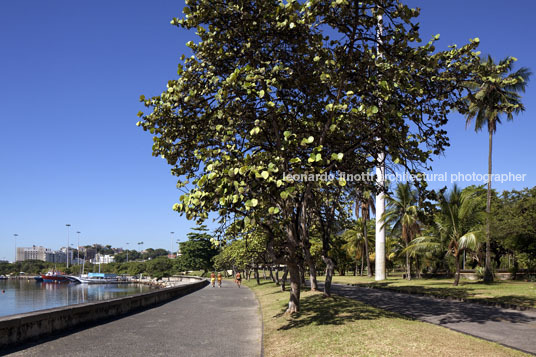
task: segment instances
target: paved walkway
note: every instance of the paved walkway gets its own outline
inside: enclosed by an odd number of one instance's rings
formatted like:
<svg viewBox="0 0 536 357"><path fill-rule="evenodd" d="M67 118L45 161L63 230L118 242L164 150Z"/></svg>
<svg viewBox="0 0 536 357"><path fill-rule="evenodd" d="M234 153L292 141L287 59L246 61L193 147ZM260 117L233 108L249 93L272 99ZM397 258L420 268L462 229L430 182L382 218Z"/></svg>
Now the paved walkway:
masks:
<svg viewBox="0 0 536 357"><path fill-rule="evenodd" d="M349 297L379 308L398 313L423 321L435 324L478 337L531 353L536 354L536 311L518 311L475 304L393 292L388 290L365 288L335 284L332 287L332 292L338 295Z"/></svg>
<svg viewBox="0 0 536 357"><path fill-rule="evenodd" d="M190 356L261 356L262 323L258 303L252 291L246 287L238 288L232 282L224 281L222 288L214 288L210 286L155 308L148 310L51 340L15 352L7 356Z"/></svg>

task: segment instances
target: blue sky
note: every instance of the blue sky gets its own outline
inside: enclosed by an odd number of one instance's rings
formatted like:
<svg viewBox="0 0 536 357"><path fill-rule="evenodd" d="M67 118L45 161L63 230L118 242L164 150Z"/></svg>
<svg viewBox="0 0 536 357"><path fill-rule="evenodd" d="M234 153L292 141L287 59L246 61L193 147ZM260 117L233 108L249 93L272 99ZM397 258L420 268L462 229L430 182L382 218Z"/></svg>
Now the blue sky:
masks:
<svg viewBox="0 0 536 357"><path fill-rule="evenodd" d="M42 245L56 249L67 244L67 223L71 224L71 243L76 244L76 231L80 231L80 244L102 243L138 249L137 242L144 241L144 247L171 248L171 231L176 232L172 241L183 240L193 224L171 210L179 195L168 167L163 160L151 156L152 137L135 126L137 112L143 109L138 100L140 94L151 95L160 94L168 80L175 77L180 54L189 52L184 44L195 37L170 25L169 20L180 13L184 3L170 0L148 1L31 1L22 0L0 2L0 107L0 259L13 259L15 243L13 234L19 234L17 246ZM519 58L518 64L536 70L536 56L531 31L536 4L528 0L517 1L515 7L503 1L436 1L410 0L409 5L422 7L420 20L424 41L439 32L441 39L438 48L443 50L451 43L461 44L474 37L480 37L482 53L491 53L496 59L511 55ZM497 190L536 186L536 169L531 155L536 122L530 118L536 113L534 87L530 86L524 98L528 110L512 123L503 123L494 139L494 172L527 173L525 182L496 184ZM463 118L453 115L447 127L453 145L433 163L435 172L487 172L487 135L465 129Z"/></svg>

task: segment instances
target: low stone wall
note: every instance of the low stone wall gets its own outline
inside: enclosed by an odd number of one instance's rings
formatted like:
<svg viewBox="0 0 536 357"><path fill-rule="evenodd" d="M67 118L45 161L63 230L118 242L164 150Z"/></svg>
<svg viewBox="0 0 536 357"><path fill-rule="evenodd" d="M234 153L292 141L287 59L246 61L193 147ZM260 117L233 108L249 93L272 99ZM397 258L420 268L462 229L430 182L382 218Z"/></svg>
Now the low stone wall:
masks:
<svg viewBox="0 0 536 357"><path fill-rule="evenodd" d="M200 289L209 284L206 279L188 277L188 280L194 282L173 287L161 289L155 291L109 300L68 306L15 315L0 317L0 349L41 337L57 332L119 316L146 308L183 296Z"/></svg>

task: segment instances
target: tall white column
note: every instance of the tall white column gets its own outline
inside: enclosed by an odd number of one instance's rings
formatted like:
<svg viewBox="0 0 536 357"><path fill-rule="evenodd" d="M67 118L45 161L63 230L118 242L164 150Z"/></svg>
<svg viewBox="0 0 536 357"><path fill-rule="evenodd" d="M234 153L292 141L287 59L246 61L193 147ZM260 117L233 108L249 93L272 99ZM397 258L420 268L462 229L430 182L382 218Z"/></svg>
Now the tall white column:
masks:
<svg viewBox="0 0 536 357"><path fill-rule="evenodd" d="M379 192L376 196L376 230L375 253L375 281L385 280L386 276L385 247L385 230L383 226L382 216L383 216L385 209L385 201L384 192ZM376 170L377 180L377 186L381 189L383 189L385 185L385 165L384 161L385 157L385 152L378 153ZM377 14L377 28L376 35L378 44L377 45L377 52L378 58L383 57L380 46L382 45L383 19L381 14ZM379 105L381 108L381 100Z"/></svg>

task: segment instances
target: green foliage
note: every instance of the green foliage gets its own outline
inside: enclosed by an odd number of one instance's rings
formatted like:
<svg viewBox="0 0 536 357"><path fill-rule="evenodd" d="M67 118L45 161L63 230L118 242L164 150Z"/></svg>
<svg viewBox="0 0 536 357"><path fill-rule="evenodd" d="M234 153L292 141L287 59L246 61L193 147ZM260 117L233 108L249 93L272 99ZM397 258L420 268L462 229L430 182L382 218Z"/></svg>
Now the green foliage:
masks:
<svg viewBox="0 0 536 357"><path fill-rule="evenodd" d="M146 263L146 271L151 277L155 278L160 279L171 276L171 273L173 268L173 264L169 258L165 257L160 257L151 260Z"/></svg>
<svg viewBox="0 0 536 357"><path fill-rule="evenodd" d="M479 66L478 38L461 47L452 46L448 51L436 51L434 38L422 46L415 18L420 13L394 0L370 0L359 2L312 0L305 2L233 1L223 4L208 0L195 0L187 3L183 18L173 18L172 24L186 30L197 30L198 40L186 43L193 55L183 56L177 72L178 77L170 80L161 95L150 98L141 95L140 101L149 109L149 113L140 112L138 125L153 136L152 155L166 159L178 180L177 187L184 191L172 209L201 224L213 212L217 212L222 226L230 217L238 223L237 234L243 238L260 229L267 238L265 249L273 258L291 265L301 264L311 246L309 236L310 222L323 222L323 249L328 250L336 246L332 241L336 215L347 209L348 183L345 179L296 181L289 174L300 174L309 176L368 172L377 165L376 159L381 153L392 159L388 165L400 165L412 173L427 167L431 157L441 153L449 142L445 131L441 129L452 109L464 110L465 85L474 75L474 68ZM354 182L352 189L375 192L381 190L371 182ZM337 213L321 207L321 201L332 201ZM191 258L185 266L199 266ZM376 35L382 27L379 45ZM383 15L383 23L379 25L378 15Z"/></svg>
<svg viewBox="0 0 536 357"><path fill-rule="evenodd" d="M508 121L513 120L513 114L518 114L525 110L519 92L525 92L531 73L527 68L523 67L512 73L514 63L517 59L510 57L502 60L496 64L490 55L481 64L478 70L478 74L470 85L473 90L467 97L467 127L474 118L475 122L475 130L479 131L486 127L489 133L495 133L497 125L501 123L501 116L505 115Z"/></svg>
<svg viewBox="0 0 536 357"><path fill-rule="evenodd" d="M212 270L213 266L212 258L218 254L218 249L214 247L211 241L211 236L207 233L208 231L204 225L193 229L193 232L187 233L188 241L182 242L179 243L180 247L181 256L178 258L182 267L187 270L203 270L205 271Z"/></svg>
<svg viewBox="0 0 536 357"><path fill-rule="evenodd" d="M419 219L418 196L417 192L413 190L410 183L406 182L407 183L400 183L396 186L394 194L387 195L387 207L382 218L385 225L391 228L392 233L396 231L400 233L400 238L408 245L420 230Z"/></svg>
<svg viewBox="0 0 536 357"><path fill-rule="evenodd" d="M536 260L536 187L529 189L506 191L495 201L493 206L492 237L501 245L511 252L518 254L526 254L528 259Z"/></svg>
<svg viewBox="0 0 536 357"><path fill-rule="evenodd" d="M147 265L143 262L133 262L128 264L127 274L131 275L132 276L137 276L147 271L146 266Z"/></svg>
<svg viewBox="0 0 536 357"><path fill-rule="evenodd" d="M430 156L441 152L447 141L445 133L435 128L446 123L449 110L456 106L464 87L459 84L471 74L471 66L478 58L474 51L477 41L463 47L435 53L434 40L423 46L414 45L420 40L416 27L409 25L418 12L391 0L382 2L381 12L389 15L383 34L384 54L379 58L374 49L375 42L360 35L375 30L377 22L373 0L354 6L346 2L334 3L322 1L294 2L288 4L260 1L248 1L220 6L208 0L194 1L185 7L184 19L173 19L172 23L185 29L196 29L201 41L187 43L195 56L185 57L179 68L178 79L169 81L166 90L160 95L149 99L142 95L141 100L153 113L141 114L140 126L154 135L153 154L166 159L179 179L178 186L189 188L173 208L191 218L206 219L209 212L218 211L221 216L231 213L250 217L278 211L284 218L299 203L295 202L310 186L345 185L344 180L303 184L283 178L287 173L326 174L340 172L365 172L376 164L368 158L385 151L404 165L425 164ZM329 34L338 40L324 40Z"/></svg>

